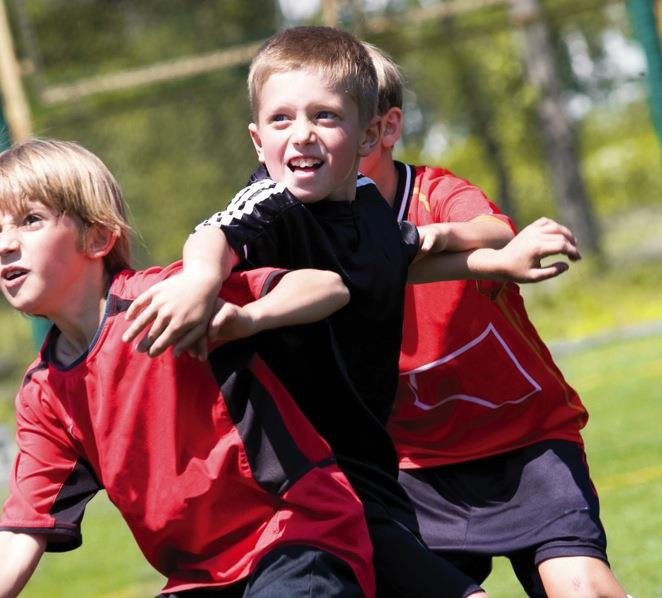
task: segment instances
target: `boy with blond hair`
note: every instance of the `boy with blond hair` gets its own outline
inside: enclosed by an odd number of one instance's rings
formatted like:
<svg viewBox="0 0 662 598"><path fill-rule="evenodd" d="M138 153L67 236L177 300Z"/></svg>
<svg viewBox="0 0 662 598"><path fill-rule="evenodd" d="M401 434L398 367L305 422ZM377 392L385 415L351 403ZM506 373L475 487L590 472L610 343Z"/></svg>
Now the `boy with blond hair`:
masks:
<svg viewBox="0 0 662 598"><path fill-rule="evenodd" d="M151 285L179 273L180 264L140 271L130 270L129 233L122 196L116 181L98 158L75 143L35 139L0 153L0 285L9 305L24 313L48 317L54 324L36 360L27 370L16 400L18 455L11 475L9 495L0 518L0 597L15 597L32 574L45 550L67 551L82 544L80 525L87 502L103 488L124 517L146 558L167 580L163 596L304 597L373 596L374 590L371 550L361 504L336 464L327 444L306 420L285 389L255 351L250 339L222 344L217 340L239 338L277 326L303 324L324 317L347 302L347 291L336 274L311 270L287 273L272 268L233 274L224 286L219 309L212 326L214 350L204 362L184 356L176 360L170 351L155 359L135 351L120 339L129 325L124 316L133 299Z"/></svg>
<svg viewBox="0 0 662 598"><path fill-rule="evenodd" d="M400 479L415 504L422 535L430 547L481 582L490 573L492 556L507 555L528 596L567 598L574 596L622 598L625 594L608 567L605 533L599 518L598 499L588 473L580 432L588 416L576 392L569 386L528 317L516 284L466 280L407 287L398 393L388 429L398 449L401 470ZM366 43L379 78L380 138L373 153L362 160L360 170L373 179L398 218L420 226L438 222L447 229L448 249L459 251L505 243L512 235L512 224L477 187L442 168L409 165L394 161L392 153L402 128L403 83L398 67L377 48Z"/></svg>
<svg viewBox="0 0 662 598"><path fill-rule="evenodd" d="M432 253L444 248L435 226L423 231L421 244L416 229L404 222L399 227L371 180L357 175L359 159L369 154L378 136L375 118L377 83L370 57L360 43L348 33L324 27L299 27L282 31L266 41L250 66L249 93L254 120L248 127L262 167L253 178L253 183L236 195L227 209L201 224L185 245L183 277L150 290L137 300L130 315L137 318L126 337L130 339L153 320L153 325L141 342L143 349L157 355L172 341L179 350L204 328L210 299L233 265L243 268L263 264L302 268L313 264L339 272L352 294L349 304L330 318L330 328L321 336L300 329L290 337L290 346L300 351L294 362L276 353L264 357L277 372L316 428L329 442L341 466L363 502L375 552L378 595L416 597L485 595L474 582L435 556L420 542L411 506L397 482L395 453L383 426L390 412L397 382L397 359L400 345L404 289L409 266L421 248ZM456 256L458 268L488 275L527 277L540 275L531 250L518 262L512 255L525 255L511 247L505 251ZM559 232L560 250L576 256L571 236L565 229ZM424 265L425 258L416 267L421 278L439 266L435 259ZM181 290L196 288L196 297ZM180 342L177 336L191 329ZM319 347L326 347L320 360Z"/></svg>

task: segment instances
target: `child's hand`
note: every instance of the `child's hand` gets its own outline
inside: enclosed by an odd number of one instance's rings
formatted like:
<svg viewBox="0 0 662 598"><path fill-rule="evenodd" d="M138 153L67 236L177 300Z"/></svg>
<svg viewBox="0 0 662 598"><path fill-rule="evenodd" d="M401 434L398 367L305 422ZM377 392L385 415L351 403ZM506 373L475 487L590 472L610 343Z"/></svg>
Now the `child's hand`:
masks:
<svg viewBox="0 0 662 598"><path fill-rule="evenodd" d="M522 283L527 282L537 282L558 276L569 268L568 264L560 261L545 266L541 265L541 259L554 255L564 255L573 261L581 259L574 236L568 228L548 218L540 218L525 228L517 235L503 248L494 252L496 257L497 271L504 279Z"/></svg>
<svg viewBox="0 0 662 598"><path fill-rule="evenodd" d="M229 341L249 336L258 331L258 324L247 306L243 307L218 299L215 312L212 316L208 329L207 340L211 344L221 341Z"/></svg>
<svg viewBox="0 0 662 598"><path fill-rule="evenodd" d="M435 224L420 226L418 227L419 239L419 250L417 258L422 257L430 253L436 253L444 251L447 247L448 237L445 223L435 223Z"/></svg>
<svg viewBox="0 0 662 598"><path fill-rule="evenodd" d="M174 345L174 353L176 357L188 347L193 356L205 360L207 354L205 338L208 322L220 288L220 282L187 274L183 272L153 286L138 297L129 308L126 314L127 320L134 320L122 337L122 341L129 342L134 339L151 323L149 330L137 345L137 351L146 352L152 357L160 355L169 345Z"/></svg>

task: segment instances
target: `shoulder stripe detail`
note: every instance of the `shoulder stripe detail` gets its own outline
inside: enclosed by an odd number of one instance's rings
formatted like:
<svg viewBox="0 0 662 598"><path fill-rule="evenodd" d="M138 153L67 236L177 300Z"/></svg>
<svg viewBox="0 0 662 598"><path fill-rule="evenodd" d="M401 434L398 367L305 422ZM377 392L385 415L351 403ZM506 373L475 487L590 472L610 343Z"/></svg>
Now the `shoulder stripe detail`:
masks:
<svg viewBox="0 0 662 598"><path fill-rule="evenodd" d="M48 367L47 361L43 360L36 365L25 373L22 384L24 386L29 383L32 377L35 373Z"/></svg>
<svg viewBox="0 0 662 598"><path fill-rule="evenodd" d="M229 225L236 221L240 221L245 215L251 215L257 205L275 195L283 193L285 189L284 185L275 182L270 179L263 179L252 184L238 192L224 211L218 212L196 227L196 230L203 226L210 225L221 227Z"/></svg>
<svg viewBox="0 0 662 598"><path fill-rule="evenodd" d="M356 185L357 189L367 185L372 185L376 186L376 185L372 179L367 176L360 173L359 173L357 177Z"/></svg>
<svg viewBox="0 0 662 598"><path fill-rule="evenodd" d="M411 196L413 173L413 167L410 165L405 165L406 178L402 196L400 202L400 208L397 217L398 222L402 222L405 219L408 212Z"/></svg>

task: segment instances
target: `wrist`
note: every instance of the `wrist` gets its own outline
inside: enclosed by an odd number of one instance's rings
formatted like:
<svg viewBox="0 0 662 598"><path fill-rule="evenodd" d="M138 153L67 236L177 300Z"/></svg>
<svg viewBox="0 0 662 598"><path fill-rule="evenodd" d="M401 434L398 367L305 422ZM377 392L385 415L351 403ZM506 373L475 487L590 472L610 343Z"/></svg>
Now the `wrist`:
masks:
<svg viewBox="0 0 662 598"><path fill-rule="evenodd" d="M500 251L489 248L482 248L474 250L470 253L467 259L467 266L472 275L476 278L483 279L502 280L504 275L503 268L500 258Z"/></svg>

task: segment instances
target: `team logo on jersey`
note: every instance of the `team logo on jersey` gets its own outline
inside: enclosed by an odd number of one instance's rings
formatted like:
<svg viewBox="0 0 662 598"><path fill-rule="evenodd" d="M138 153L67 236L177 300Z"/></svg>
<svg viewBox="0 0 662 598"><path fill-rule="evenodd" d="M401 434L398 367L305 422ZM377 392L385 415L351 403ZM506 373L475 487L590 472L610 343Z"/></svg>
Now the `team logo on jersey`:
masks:
<svg viewBox="0 0 662 598"><path fill-rule="evenodd" d="M458 401L468 402L487 409L496 409L504 406L522 403L541 391L541 386L525 369L491 321L481 334L458 349L432 362L402 373L413 396L415 406L424 411L436 409L446 404Z"/></svg>

